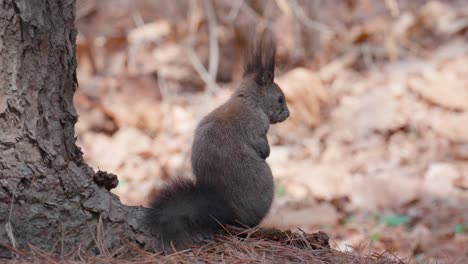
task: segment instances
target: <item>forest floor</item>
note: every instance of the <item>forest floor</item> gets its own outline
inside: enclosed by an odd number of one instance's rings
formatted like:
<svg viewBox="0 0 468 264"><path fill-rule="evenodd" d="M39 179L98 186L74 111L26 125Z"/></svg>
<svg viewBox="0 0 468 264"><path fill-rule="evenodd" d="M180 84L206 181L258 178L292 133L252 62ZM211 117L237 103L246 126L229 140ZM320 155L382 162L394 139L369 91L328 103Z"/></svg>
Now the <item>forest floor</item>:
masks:
<svg viewBox="0 0 468 264"><path fill-rule="evenodd" d="M377 253L390 252L402 259L417 263L468 263L468 5L462 1L345 1L321 1L319 13L311 20L283 1L272 1L274 18L267 21L278 37L278 70L276 80L285 92L292 115L285 123L272 126L269 135L272 155L267 159L275 176L276 194L272 210L262 226L311 232L324 231L329 235L331 248L342 251ZM243 45L237 41L237 21L255 11L243 4L236 12L230 1L215 1L218 18L219 63L216 86L208 86L196 69L205 66L213 54L209 46L209 24L200 8L185 1L122 1L117 2L78 0L78 72L79 88L75 97L75 104L80 117L76 127L78 140L86 160L92 167L118 175L120 183L113 192L127 205L146 205L164 183L178 176L190 176L190 148L193 131L199 119L226 99L240 81ZM312 36L314 43L297 42L297 36ZM298 23L309 31L295 34L294 26ZM299 23L290 13L299 14Z"/></svg>

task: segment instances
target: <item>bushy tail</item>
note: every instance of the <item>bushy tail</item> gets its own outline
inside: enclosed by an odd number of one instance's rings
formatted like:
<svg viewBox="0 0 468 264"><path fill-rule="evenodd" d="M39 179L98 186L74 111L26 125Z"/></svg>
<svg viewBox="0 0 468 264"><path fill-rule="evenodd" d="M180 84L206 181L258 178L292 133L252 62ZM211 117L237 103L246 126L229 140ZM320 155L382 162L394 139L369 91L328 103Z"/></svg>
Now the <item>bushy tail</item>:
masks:
<svg viewBox="0 0 468 264"><path fill-rule="evenodd" d="M222 195L211 188L206 186L199 186L189 179L180 178L165 187L151 205L145 217L145 223L154 235L160 236L163 247L167 247L172 243L178 249L184 248L193 243L212 236L217 230L221 229L221 224L229 223L231 215L230 211Z"/></svg>

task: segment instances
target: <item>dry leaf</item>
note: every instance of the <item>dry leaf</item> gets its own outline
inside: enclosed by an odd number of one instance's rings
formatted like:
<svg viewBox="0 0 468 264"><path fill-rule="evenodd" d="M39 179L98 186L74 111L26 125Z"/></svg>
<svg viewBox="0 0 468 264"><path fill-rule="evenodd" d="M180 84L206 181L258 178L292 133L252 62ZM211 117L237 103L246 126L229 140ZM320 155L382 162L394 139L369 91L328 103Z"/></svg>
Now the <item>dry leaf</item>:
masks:
<svg viewBox="0 0 468 264"><path fill-rule="evenodd" d="M468 143L468 111L463 113L459 113L441 114L436 115L431 121L431 128L437 133L453 142L458 143Z"/></svg>
<svg viewBox="0 0 468 264"><path fill-rule="evenodd" d="M336 224L341 216L337 211L334 206L328 203L321 203L319 204L315 204L298 208L285 207L279 212L274 213L268 216L264 221L263 225L268 226L273 226L277 228L302 228L314 226L331 225Z"/></svg>
<svg viewBox="0 0 468 264"><path fill-rule="evenodd" d="M138 45L144 42L149 42L156 43L168 37L171 33L171 25L169 21L165 20L160 20L150 23L144 24L144 25L131 30L128 34L128 39L131 45Z"/></svg>
<svg viewBox="0 0 468 264"><path fill-rule="evenodd" d="M341 113L347 122L353 128L355 136L364 137L376 132L385 133L390 131L394 131L407 125L408 121L408 115L402 110L400 100L388 90L380 89L379 90L371 91L360 97L354 99L355 101L351 103L356 106L355 111L348 108L348 113L344 107L342 113Z"/></svg>
<svg viewBox="0 0 468 264"><path fill-rule="evenodd" d="M449 194L454 191L454 181L460 177L460 173L457 168L453 165L449 163L434 163L430 165L430 166L424 176L424 180L423 187L427 190L435 194L445 197Z"/></svg>
<svg viewBox="0 0 468 264"><path fill-rule="evenodd" d="M336 164L314 166L305 162L294 166L289 170L293 170L292 174L294 175L294 181L307 187L314 196L320 198L327 200L348 195L350 190L349 189L351 178L345 168Z"/></svg>
<svg viewBox="0 0 468 264"><path fill-rule="evenodd" d="M328 97L326 90L324 88L318 75L311 71L305 68L297 68L288 72L276 79L277 84L281 87L285 94L291 115L288 121L289 124L309 128L314 127L320 123L321 119L321 109L326 104Z"/></svg>
<svg viewBox="0 0 468 264"><path fill-rule="evenodd" d="M459 79L455 76L447 74L443 74L435 71L427 72L424 77L418 76L412 76L408 78L408 87L430 102L449 109L456 110L463 110L468 111L468 84Z"/></svg>
<svg viewBox="0 0 468 264"><path fill-rule="evenodd" d="M418 180L400 176L404 173L400 173L396 172L392 174L386 174L361 178L357 178L352 181L352 185L348 187L352 207L358 209L375 210L392 206L401 206L406 203L413 200L419 196L420 184Z"/></svg>

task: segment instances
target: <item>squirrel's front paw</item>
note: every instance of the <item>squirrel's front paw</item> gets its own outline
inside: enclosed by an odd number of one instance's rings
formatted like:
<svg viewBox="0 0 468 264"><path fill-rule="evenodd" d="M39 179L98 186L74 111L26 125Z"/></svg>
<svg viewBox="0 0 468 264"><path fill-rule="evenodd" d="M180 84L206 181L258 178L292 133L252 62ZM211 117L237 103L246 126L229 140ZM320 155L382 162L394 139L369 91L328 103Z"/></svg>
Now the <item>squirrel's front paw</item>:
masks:
<svg viewBox="0 0 468 264"><path fill-rule="evenodd" d="M261 149L260 147L259 154L262 159L265 159L269 157L270 153L270 148L267 144L265 148L263 145Z"/></svg>

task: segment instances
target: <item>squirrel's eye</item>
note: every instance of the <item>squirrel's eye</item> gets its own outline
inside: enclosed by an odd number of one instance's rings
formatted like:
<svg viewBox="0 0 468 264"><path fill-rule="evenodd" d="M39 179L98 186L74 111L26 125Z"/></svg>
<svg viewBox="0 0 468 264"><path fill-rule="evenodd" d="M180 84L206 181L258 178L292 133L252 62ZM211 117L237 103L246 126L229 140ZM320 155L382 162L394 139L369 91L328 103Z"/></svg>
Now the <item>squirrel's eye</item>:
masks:
<svg viewBox="0 0 468 264"><path fill-rule="evenodd" d="M278 101L280 104L284 103L285 99L284 96L280 95L282 96L279 96Z"/></svg>

